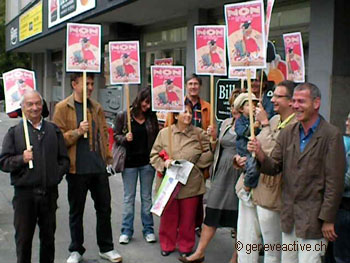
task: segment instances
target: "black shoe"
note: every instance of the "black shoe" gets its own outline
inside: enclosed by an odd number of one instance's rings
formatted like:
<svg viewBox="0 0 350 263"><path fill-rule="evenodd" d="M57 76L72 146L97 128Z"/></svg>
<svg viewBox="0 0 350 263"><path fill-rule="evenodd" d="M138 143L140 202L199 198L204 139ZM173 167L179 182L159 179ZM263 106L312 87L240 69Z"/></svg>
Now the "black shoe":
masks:
<svg viewBox="0 0 350 263"><path fill-rule="evenodd" d="M193 253L191 252L183 252L179 251L179 254L181 258L185 258L191 255Z"/></svg>
<svg viewBox="0 0 350 263"><path fill-rule="evenodd" d="M173 251L165 251L161 250L161 255L165 257L165 256L169 256Z"/></svg>
<svg viewBox="0 0 350 263"><path fill-rule="evenodd" d="M205 258L203 257L198 259L192 260L187 260L186 257L179 257L178 260L184 263L199 263L203 262Z"/></svg>

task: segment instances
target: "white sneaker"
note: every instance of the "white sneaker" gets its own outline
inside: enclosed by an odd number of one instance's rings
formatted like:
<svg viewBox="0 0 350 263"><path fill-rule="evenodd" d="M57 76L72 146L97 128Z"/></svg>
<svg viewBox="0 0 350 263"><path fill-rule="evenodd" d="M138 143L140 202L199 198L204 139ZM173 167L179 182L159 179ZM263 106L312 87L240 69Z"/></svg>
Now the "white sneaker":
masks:
<svg viewBox="0 0 350 263"><path fill-rule="evenodd" d="M146 241L146 242L150 243L154 243L156 242L156 238L154 234L152 233L148 233L150 234L146 234L144 237Z"/></svg>
<svg viewBox="0 0 350 263"><path fill-rule="evenodd" d="M122 258L120 254L115 250L111 250L111 251L103 253L99 252L99 254L101 258L109 260L111 262L122 262Z"/></svg>
<svg viewBox="0 0 350 263"><path fill-rule="evenodd" d="M130 240L129 236L128 236L124 234L120 235L119 239L119 243L122 244L128 244Z"/></svg>
<svg viewBox="0 0 350 263"><path fill-rule="evenodd" d="M77 263L81 261L82 259L82 255L79 255L81 254L75 251L73 252L71 252L71 253L68 259L67 258L67 263Z"/></svg>

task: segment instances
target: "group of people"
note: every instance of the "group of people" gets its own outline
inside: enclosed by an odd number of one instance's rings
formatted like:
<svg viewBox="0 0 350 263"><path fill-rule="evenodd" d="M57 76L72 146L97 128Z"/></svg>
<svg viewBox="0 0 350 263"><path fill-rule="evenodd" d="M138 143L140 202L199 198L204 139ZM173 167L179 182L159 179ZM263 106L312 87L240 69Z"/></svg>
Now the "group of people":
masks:
<svg viewBox="0 0 350 263"><path fill-rule="evenodd" d="M265 74L257 72L257 78L252 83L255 138L250 133L248 94L234 89L229 99L232 117L222 123L218 132L215 123L210 125L210 104L200 97L201 78L193 74L186 81L185 111L174 114L160 131L156 115L151 109L151 92L149 88L140 89L130 109L131 132L127 128L127 112L121 112L116 116L114 128L114 144L125 148L125 160L122 171L124 191L123 216L119 243L125 245L131 242L134 232L134 219L135 201L138 178L140 182L141 218L145 241L151 243L156 242L153 219L151 212L153 183L156 176L155 191L159 188L167 170L178 160L185 160L194 164L186 185L178 184L165 207L160 219L159 236L161 255L165 257L178 250L181 262L199 263L204 261L206 250L218 227L234 228L236 236L231 263L258 262L260 250L264 250L264 262L320 262L329 241L333 242L333 251L335 263L349 262L350 245L347 239L349 235L350 187L350 142L349 137L343 137L337 128L328 123L319 113L321 98L320 90L312 83L302 83L297 86L289 81L283 81L270 90ZM41 117L42 99L38 91L30 91L24 94L21 105L23 113L27 116L31 148L27 150L24 138L22 120L17 126L10 128L4 139L0 162L0 169L11 174L11 183L15 189L13 203L16 247L18 262L30 262L32 240L36 222L40 228L40 262L54 262L54 250L55 216L58 194L57 186L65 174L68 185L69 223L71 238L67 263L80 262L84 253L83 216L87 192L91 193L97 217L96 234L101 257L112 262L122 262L122 257L114 248L111 224L111 196L106 165L113 163L113 158L108 146L108 131L102 107L90 97L94 88L94 75L87 74L88 103L87 122L83 117L83 79L81 74L75 73L71 75L72 95L56 105L52 124ZM205 214L203 210L203 196L206 191L206 174L210 173L210 187L206 197ZM197 227L201 227L200 239L194 251ZM298 245L309 245L311 250L300 249ZM346 123L350 135L350 115ZM27 168L30 161L34 163L34 169ZM260 77L263 84L263 93L260 92ZM261 245L258 249L252 249L252 244Z"/></svg>

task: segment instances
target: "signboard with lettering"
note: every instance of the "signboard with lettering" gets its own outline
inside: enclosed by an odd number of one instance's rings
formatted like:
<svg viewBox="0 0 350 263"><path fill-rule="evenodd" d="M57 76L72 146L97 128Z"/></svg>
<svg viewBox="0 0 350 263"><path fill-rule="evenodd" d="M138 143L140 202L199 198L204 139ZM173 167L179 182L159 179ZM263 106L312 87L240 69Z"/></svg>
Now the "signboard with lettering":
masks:
<svg viewBox="0 0 350 263"><path fill-rule="evenodd" d="M240 89L241 83L239 80L221 79L219 79L216 84L216 109L215 114L216 118L218 121L222 121L230 117L231 117L231 111L229 101L230 96L233 90L238 89Z"/></svg>
<svg viewBox="0 0 350 263"><path fill-rule="evenodd" d="M177 112L184 112L184 66L151 66L152 100L152 111Z"/></svg>
<svg viewBox="0 0 350 263"><path fill-rule="evenodd" d="M196 74L201 75L227 75L226 64L226 51L225 30L225 26L194 26L195 42L195 66Z"/></svg>
<svg viewBox="0 0 350 263"><path fill-rule="evenodd" d="M66 53L66 71L75 72L100 72L101 56L101 25L87 24L68 23L67 26Z"/></svg>
<svg viewBox="0 0 350 263"><path fill-rule="evenodd" d="M21 108L20 102L23 95L27 90L36 89L35 82L35 75L34 71L30 71L22 68L19 68L12 70L3 74L4 91L5 95L6 109L6 113L9 113Z"/></svg>
<svg viewBox="0 0 350 263"><path fill-rule="evenodd" d="M95 8L96 4L96 0L48 0L48 27L50 28L78 15L94 8Z"/></svg>
<svg viewBox="0 0 350 263"><path fill-rule="evenodd" d="M305 82L305 75L304 56L302 39L301 32L296 32L298 33L294 33L284 34L283 37L285 50L287 67L287 79L293 81L297 83L301 83Z"/></svg>
<svg viewBox="0 0 350 263"><path fill-rule="evenodd" d="M225 17L227 29L227 37L228 49L229 65L230 67L245 68L266 68L266 44L265 35L264 12L263 1L249 1L243 3L231 4L225 5Z"/></svg>
<svg viewBox="0 0 350 263"><path fill-rule="evenodd" d="M20 16L19 21L19 41L22 41L36 35L41 33L43 29L42 5L42 1L41 1ZM13 43L12 40L13 40L12 35L16 32L12 31L11 32L11 43Z"/></svg>
<svg viewBox="0 0 350 263"><path fill-rule="evenodd" d="M113 42L109 42L109 50L110 72L110 84L141 84L140 72L139 41L115 41Z"/></svg>

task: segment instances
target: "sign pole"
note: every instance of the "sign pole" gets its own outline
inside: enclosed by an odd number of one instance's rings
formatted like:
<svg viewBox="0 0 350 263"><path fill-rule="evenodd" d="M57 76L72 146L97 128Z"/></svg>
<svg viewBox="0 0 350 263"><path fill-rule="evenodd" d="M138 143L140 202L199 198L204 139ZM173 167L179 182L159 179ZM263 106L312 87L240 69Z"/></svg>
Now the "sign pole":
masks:
<svg viewBox="0 0 350 263"><path fill-rule="evenodd" d="M250 128L250 134L251 134L250 138L251 140L255 138L254 128L254 124L253 107L252 98L251 81L251 74L250 69L248 69L246 70L247 74L247 78L248 90L249 110L249 114ZM252 156L255 157L255 153L252 153Z"/></svg>
<svg viewBox="0 0 350 263"><path fill-rule="evenodd" d="M263 78L263 69L261 69L260 84L260 91L259 96L260 104L262 104L262 92Z"/></svg>
<svg viewBox="0 0 350 263"><path fill-rule="evenodd" d="M27 123L27 119L24 113L24 111L22 115L23 119L23 125L25 138L26 148L27 150L31 150L31 147L29 137L28 127ZM29 169L33 169L33 162L31 159L29 162Z"/></svg>
<svg viewBox="0 0 350 263"><path fill-rule="evenodd" d="M173 150L172 143L172 126L171 128L172 124L172 113L168 112L167 114L168 128L168 132L169 148L169 152L168 154L170 159L174 158L173 157L173 153L172 148Z"/></svg>
<svg viewBox="0 0 350 263"><path fill-rule="evenodd" d="M86 121L87 121L87 88L86 84L87 80L87 74L85 70L83 73L83 120ZM88 138L88 135L86 131L84 134L84 138Z"/></svg>
<svg viewBox="0 0 350 263"><path fill-rule="evenodd" d="M128 128L128 132L131 132L131 121L130 104L130 99L129 88L129 84L125 84L126 100L127 116L127 122Z"/></svg>

